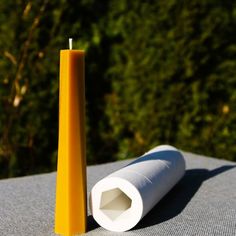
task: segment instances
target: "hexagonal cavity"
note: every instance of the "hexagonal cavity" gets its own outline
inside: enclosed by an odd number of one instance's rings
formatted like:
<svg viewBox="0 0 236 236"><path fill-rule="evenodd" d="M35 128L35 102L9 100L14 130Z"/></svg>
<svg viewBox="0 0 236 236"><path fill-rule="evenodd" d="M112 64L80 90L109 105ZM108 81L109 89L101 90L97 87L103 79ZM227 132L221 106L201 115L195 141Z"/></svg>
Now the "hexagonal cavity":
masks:
<svg viewBox="0 0 236 236"><path fill-rule="evenodd" d="M102 193L99 207L102 212L112 221L114 221L126 211L131 207L132 201L122 190L118 188L114 188L114 189L109 190Z"/></svg>

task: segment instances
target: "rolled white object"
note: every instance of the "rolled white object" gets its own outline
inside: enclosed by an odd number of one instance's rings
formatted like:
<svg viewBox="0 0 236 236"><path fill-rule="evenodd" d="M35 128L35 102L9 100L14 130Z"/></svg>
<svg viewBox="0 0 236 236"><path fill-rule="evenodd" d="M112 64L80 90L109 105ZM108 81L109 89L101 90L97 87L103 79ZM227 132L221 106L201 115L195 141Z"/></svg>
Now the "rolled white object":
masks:
<svg viewBox="0 0 236 236"><path fill-rule="evenodd" d="M90 196L90 206L92 214L97 223L107 230L119 232L126 231L134 227L162 198L183 176L185 172L185 162L181 153L174 147L167 145L162 145L156 147L148 152L125 167L111 174L98 182L92 189Z"/></svg>

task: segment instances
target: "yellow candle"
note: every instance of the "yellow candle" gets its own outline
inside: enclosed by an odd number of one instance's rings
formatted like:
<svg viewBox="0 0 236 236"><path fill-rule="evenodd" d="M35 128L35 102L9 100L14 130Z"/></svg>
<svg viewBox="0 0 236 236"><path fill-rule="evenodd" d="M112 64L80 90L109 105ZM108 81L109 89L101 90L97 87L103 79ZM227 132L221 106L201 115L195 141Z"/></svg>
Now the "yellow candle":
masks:
<svg viewBox="0 0 236 236"><path fill-rule="evenodd" d="M86 186L86 175L85 142L85 97L84 74L84 51L80 50L60 50L60 77L59 100L59 133L58 156L57 178L56 195L55 222L55 233L63 235L72 235L86 232L87 207L86 198L87 193ZM70 49L72 49L72 43L70 40Z"/></svg>

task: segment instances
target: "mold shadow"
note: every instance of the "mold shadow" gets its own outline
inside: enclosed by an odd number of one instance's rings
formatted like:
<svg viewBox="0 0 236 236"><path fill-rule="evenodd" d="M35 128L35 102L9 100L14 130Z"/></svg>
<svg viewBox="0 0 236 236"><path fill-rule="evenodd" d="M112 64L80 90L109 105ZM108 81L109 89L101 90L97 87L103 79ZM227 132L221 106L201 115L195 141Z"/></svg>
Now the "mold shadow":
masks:
<svg viewBox="0 0 236 236"><path fill-rule="evenodd" d="M139 229L155 225L168 220L175 217L182 212L187 205L198 190L204 181L208 180L214 177L235 167L235 165L225 165L212 170L202 169L191 169L187 170L184 176L163 199L159 202L157 204L135 227L134 229Z"/></svg>

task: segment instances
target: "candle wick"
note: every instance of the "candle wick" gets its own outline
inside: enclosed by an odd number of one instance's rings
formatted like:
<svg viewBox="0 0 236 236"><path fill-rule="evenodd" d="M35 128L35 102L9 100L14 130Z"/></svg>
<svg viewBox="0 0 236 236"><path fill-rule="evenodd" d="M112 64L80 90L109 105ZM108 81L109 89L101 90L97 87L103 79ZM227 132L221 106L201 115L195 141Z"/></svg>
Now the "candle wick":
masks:
<svg viewBox="0 0 236 236"><path fill-rule="evenodd" d="M72 43L73 39L71 38L69 38L69 49L72 50Z"/></svg>

